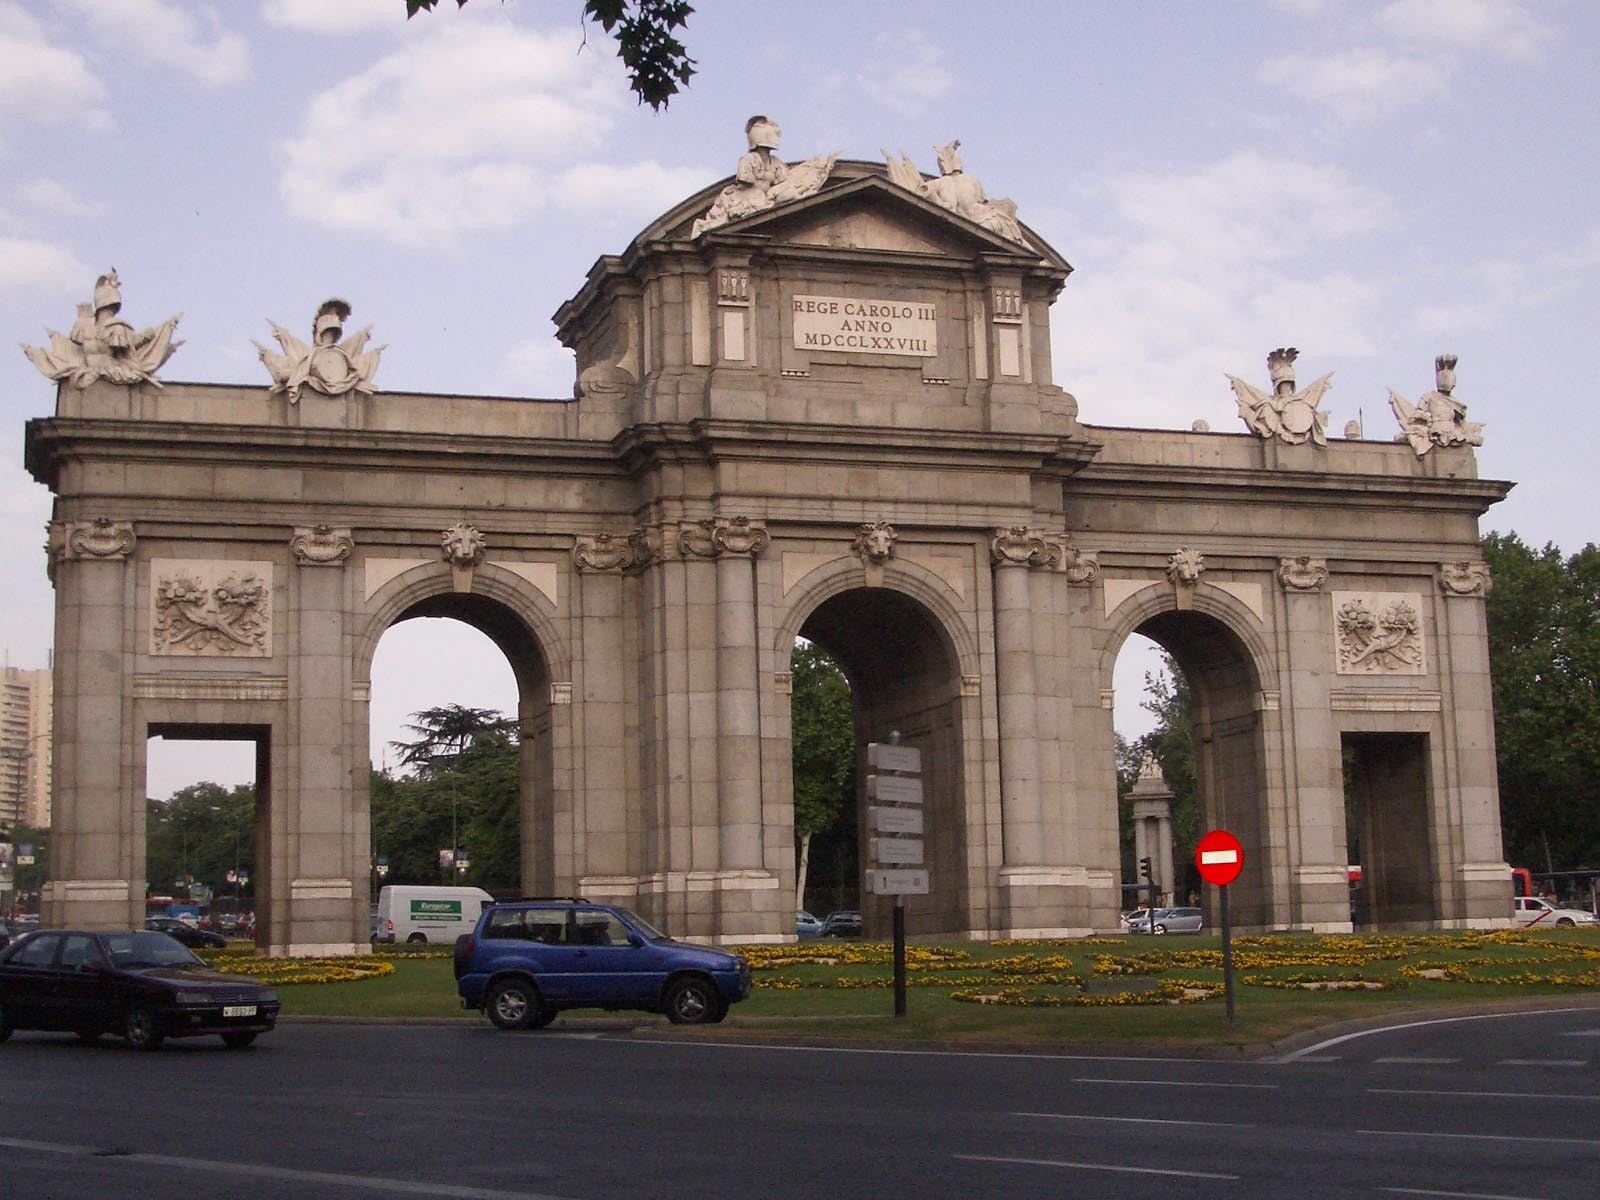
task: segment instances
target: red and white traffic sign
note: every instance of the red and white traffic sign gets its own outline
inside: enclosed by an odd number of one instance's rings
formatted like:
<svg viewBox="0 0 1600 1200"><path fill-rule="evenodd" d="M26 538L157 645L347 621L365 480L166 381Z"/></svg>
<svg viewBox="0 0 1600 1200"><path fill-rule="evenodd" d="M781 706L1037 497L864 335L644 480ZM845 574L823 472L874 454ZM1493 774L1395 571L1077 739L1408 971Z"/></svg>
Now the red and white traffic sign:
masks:
<svg viewBox="0 0 1600 1200"><path fill-rule="evenodd" d="M1203 879L1213 885L1224 886L1234 881L1242 871L1244 858L1242 845L1236 837L1228 831L1219 829L1206 833L1197 844L1195 858L1197 868Z"/></svg>

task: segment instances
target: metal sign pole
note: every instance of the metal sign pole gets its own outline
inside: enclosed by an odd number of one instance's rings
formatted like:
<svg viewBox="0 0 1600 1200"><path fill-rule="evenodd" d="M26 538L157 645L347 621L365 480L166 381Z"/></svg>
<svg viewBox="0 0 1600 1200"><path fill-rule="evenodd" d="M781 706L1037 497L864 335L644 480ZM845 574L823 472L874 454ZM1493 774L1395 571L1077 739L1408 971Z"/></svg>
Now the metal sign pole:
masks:
<svg viewBox="0 0 1600 1200"><path fill-rule="evenodd" d="M1222 954L1225 990L1225 1003L1227 1019L1231 1029L1235 1020L1234 976L1231 946L1231 924L1229 904L1229 885L1220 885L1220 908L1222 936Z"/></svg>
<svg viewBox="0 0 1600 1200"><path fill-rule="evenodd" d="M896 1017L904 1017L907 1013L906 988L905 921L905 895L896 895L893 914L894 972L894 1013Z"/></svg>

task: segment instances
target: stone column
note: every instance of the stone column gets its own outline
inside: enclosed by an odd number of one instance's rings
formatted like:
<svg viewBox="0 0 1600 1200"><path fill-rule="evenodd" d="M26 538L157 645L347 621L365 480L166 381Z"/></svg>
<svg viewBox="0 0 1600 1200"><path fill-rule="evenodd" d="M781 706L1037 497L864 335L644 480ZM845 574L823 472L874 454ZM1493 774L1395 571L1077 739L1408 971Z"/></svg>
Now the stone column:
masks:
<svg viewBox="0 0 1600 1200"><path fill-rule="evenodd" d="M54 757L51 877L42 897L42 918L47 925L98 929L141 927L143 919L144 789L128 778L138 731L130 727L128 666L130 629L136 604L133 524L101 518L51 525L49 550L56 595L57 642L54 663Z"/></svg>
<svg viewBox="0 0 1600 1200"><path fill-rule="evenodd" d="M1042 810L1039 788L1038 734L1029 567L1041 563L1048 548L1043 539L1021 527L997 531L991 546L994 588L995 650L1004 858L1006 867L1042 863L1044 855Z"/></svg>
<svg viewBox="0 0 1600 1200"><path fill-rule="evenodd" d="M1473 928L1495 927L1503 924L1505 913L1505 881L1508 871L1502 841L1485 600L1493 584L1487 564L1480 562L1441 563L1438 579L1443 602L1441 673L1448 685L1444 708L1452 727L1459 811L1446 817L1459 832L1459 861L1437 863L1437 879L1456 882L1454 898L1444 889L1447 905L1454 911L1441 911L1438 916ZM1438 800L1430 798L1438 813Z"/></svg>
<svg viewBox="0 0 1600 1200"><path fill-rule="evenodd" d="M276 896L288 896L287 921L268 930L268 952L289 955L347 954L366 947L370 814L351 808L351 763L344 733L350 687L348 656L344 651L345 564L355 549L350 529L319 525L296 528L289 543L296 567L288 583L294 608L283 615L294 634L288 641L290 702L287 729L275 734L288 737L288 776L278 788L263 784L260 798L275 809L284 805L284 819L273 826L292 830L289 845L269 847Z"/></svg>
<svg viewBox="0 0 1600 1200"><path fill-rule="evenodd" d="M741 518L715 528L712 539L717 551L717 707L719 776L718 789L721 816L720 867L725 871L762 868L762 844L759 700L757 690L754 560L771 542L765 530Z"/></svg>

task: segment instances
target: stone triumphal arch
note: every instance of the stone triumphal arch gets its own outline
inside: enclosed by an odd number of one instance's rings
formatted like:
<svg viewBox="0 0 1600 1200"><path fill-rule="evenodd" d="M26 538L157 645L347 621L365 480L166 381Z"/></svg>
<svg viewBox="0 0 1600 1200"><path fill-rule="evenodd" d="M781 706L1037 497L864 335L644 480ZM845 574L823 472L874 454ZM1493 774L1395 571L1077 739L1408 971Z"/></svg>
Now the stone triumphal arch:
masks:
<svg viewBox="0 0 1600 1200"><path fill-rule="evenodd" d="M280 328L262 387L154 382L172 347L172 323L141 331L123 319L116 275L103 276L76 326L28 354L58 385L55 415L28 424L27 467L56 494L47 554L57 602L54 830L47 919L87 926L127 925L144 911L144 745L151 734L244 738L258 745L258 907L266 949L295 954L366 945L369 667L383 630L413 616L455 616L483 630L507 653L521 689L523 887L623 901L680 936L774 942L792 936L795 872L790 751L790 647L802 635L834 653L853 681L861 745L897 733L923 752L929 894L909 898L910 929L985 937L1114 929L1121 881L1110 686L1117 651L1136 632L1169 648L1194 688L1205 821L1237 831L1249 856L1233 908L1243 926L1348 929L1346 781L1356 798L1371 920L1382 925L1490 925L1507 919L1477 520L1508 486L1478 479L1472 448L1482 437L1453 397L1453 359L1416 407L1396 396L1399 439L1328 438L1319 383L1298 387L1290 349L1270 355L1268 390L1235 379L1243 432L1155 431L1080 424L1076 399L1054 384L1048 312L1071 267L942 148L937 178L900 161L779 160L775 124L756 119L736 175L662 214L620 254L603 256L554 319L579 368L573 398L548 400L377 391L378 352L344 329L348 304L324 303L307 342Z"/></svg>

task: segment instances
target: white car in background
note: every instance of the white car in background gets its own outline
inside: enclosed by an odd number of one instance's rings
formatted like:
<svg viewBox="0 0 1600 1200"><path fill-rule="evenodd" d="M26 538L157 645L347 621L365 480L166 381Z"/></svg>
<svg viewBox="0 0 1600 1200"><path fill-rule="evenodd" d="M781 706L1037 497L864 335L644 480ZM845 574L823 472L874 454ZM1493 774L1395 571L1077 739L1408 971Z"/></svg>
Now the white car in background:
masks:
<svg viewBox="0 0 1600 1200"><path fill-rule="evenodd" d="M1515 897L1514 902L1514 922L1520 927L1539 927L1546 928L1554 926L1568 927L1600 925L1600 918L1584 910L1558 907L1539 897Z"/></svg>

